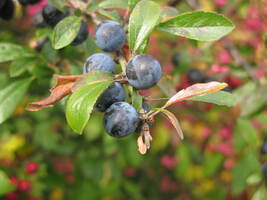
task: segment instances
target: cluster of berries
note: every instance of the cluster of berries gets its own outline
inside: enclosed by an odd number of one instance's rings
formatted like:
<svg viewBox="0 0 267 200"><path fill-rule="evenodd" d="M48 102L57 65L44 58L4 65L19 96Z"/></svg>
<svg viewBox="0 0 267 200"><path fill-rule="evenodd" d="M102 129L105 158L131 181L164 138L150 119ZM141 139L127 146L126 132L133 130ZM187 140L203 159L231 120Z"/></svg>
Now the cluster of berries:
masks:
<svg viewBox="0 0 267 200"><path fill-rule="evenodd" d="M105 112L104 119L104 127L108 134L118 138L126 136L136 131L140 122L138 113L134 107L125 101L126 95L124 88L120 82L115 82L103 92L97 101L95 106L98 111ZM148 89L157 84L161 76L161 65L154 57L144 54L133 56L128 62L126 66L126 77L130 85L134 88L138 90ZM99 48L106 52L115 52L121 49L125 43L126 39L124 30L120 24L114 21L104 21L96 28L95 35L96 43ZM115 71L115 63L112 58L112 57L104 53L96 53L87 58L85 63L83 72L86 73L93 71L102 71L114 73Z"/></svg>

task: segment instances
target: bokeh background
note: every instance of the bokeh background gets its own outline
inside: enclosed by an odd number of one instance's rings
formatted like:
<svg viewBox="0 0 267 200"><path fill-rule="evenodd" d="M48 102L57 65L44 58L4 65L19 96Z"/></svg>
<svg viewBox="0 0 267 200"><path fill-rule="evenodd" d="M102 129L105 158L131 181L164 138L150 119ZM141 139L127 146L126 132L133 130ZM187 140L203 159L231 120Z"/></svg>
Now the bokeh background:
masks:
<svg viewBox="0 0 267 200"><path fill-rule="evenodd" d="M267 160L267 145L266 141L267 131L267 91L266 87L267 61L267 0L157 0L164 7L174 7L180 13L196 10L214 11L225 15L233 21L236 27L232 33L217 42L199 42L154 31L149 43L148 52L161 62L165 76L157 87L148 91L142 91L142 95L150 95L154 97L165 97L174 92L193 84L187 74L193 69L199 70L203 82L215 80L229 83L227 90L237 97L237 105L231 108L204 103L187 101L172 106L171 110L178 117L186 138L181 142L171 124L161 116L157 116L156 121L151 129L153 138L151 150L145 155L139 155L136 144L137 134L121 139L113 138L107 135L103 129L102 114L95 112L89 122L83 135L75 134L67 125L64 113L65 105L63 100L51 108L36 112L25 111L26 103L48 96L49 88L53 85L52 74L81 74L83 64L88 56L99 51L94 44L93 35L95 26L89 21L90 38L83 44L76 47L69 46L59 51L53 50L49 41L45 42L41 47L34 50L40 54L40 61L32 65L32 72L36 78L23 99L17 107L15 113L6 121L0 125L0 200L26 199L31 200L145 200L167 199L172 200L263 200L267 199L264 175L262 167ZM32 17L48 2L45 0L33 6L24 7L16 6L15 16L9 21L0 20L0 42L9 42L33 49L36 43L48 29L32 26ZM9 76L10 62L0 63L0 88L4 88L14 79ZM162 105L161 102L150 102L152 107Z"/></svg>

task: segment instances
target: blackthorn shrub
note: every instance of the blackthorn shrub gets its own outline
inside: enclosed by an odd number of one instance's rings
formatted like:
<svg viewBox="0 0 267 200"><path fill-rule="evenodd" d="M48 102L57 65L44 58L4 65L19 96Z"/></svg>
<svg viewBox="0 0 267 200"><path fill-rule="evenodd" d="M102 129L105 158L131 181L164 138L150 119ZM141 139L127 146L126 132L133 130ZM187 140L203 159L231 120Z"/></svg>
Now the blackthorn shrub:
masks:
<svg viewBox="0 0 267 200"><path fill-rule="evenodd" d="M13 17L15 10L15 6L13 1L11 0L1 0L3 1L1 6L0 9L0 18L1 18L5 20L9 20Z"/></svg>
<svg viewBox="0 0 267 200"><path fill-rule="evenodd" d="M66 60L72 55L75 63L80 61L84 63L83 74L69 75L54 75L58 79L55 87L51 89L51 95L43 100L31 103L27 106L28 110L35 111L48 107L71 93L73 93L67 101L66 108L66 117L69 125L75 132L82 133L91 114L94 109L104 113L104 126L107 133L114 137L121 138L135 132L140 134L137 140L139 152L143 154L149 149L152 139L149 128L153 125L155 115L162 112L172 123L182 140L183 134L178 121L172 113L166 109L177 102L200 95L198 102L206 94L224 89L227 84L208 79L198 69L192 69L184 76L188 83L196 84L174 94L173 89L166 93L167 76L162 74L163 70L159 61L151 55L145 54L151 38L151 32L155 29L186 37L191 39L208 41L217 40L231 31L233 27L231 21L215 13L207 13L200 11L188 13L189 19L185 29L196 31L191 34L185 34L187 30L180 31L179 21L186 16L168 17L169 13L162 12L158 4L150 0L130 1L126 13L111 14L108 10L103 9L97 10L104 5L94 6L91 1L82 1L78 3L74 1L68 1L60 8L49 2L42 10L42 15L37 14L33 22L36 27L50 26L53 30L52 34L46 34L42 41L51 40L51 46L56 50L63 49L55 53L62 55L64 62L56 59L54 63L48 63L53 68L63 62L67 69L72 67ZM157 85L166 94L167 98L155 98L144 95L143 90L150 89ZM212 27L217 28L219 20L227 29L216 30L213 35L204 27ZM163 101L167 101L159 108L151 108L149 101ZM171 57L173 65L181 65L179 61L181 56L178 52ZM80 54L83 47L90 54L86 61L80 59ZM88 30L94 32L94 42L89 35ZM33 0L21 0L26 4L36 2ZM213 99L202 101L213 103L218 103ZM92 51L96 44L100 51ZM151 8L153 11L153 15L146 14ZM46 49L42 49L47 55L52 57ZM114 4L110 2L104 2L105 6ZM75 46L64 49L68 45ZM75 48L79 53L75 55ZM205 31L200 34L198 30ZM193 23L192 19L198 21ZM211 20L212 16L216 20Z"/></svg>

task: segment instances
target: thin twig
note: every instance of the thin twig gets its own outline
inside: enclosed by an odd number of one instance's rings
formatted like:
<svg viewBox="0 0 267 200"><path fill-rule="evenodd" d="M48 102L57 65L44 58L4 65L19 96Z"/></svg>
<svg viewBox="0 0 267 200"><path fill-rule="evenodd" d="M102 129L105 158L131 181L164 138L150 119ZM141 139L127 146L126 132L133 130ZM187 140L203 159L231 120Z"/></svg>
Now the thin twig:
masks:
<svg viewBox="0 0 267 200"><path fill-rule="evenodd" d="M144 100L149 101L158 101L169 100L169 98L155 98L147 96L148 97L143 97Z"/></svg>
<svg viewBox="0 0 267 200"><path fill-rule="evenodd" d="M226 49L228 49L233 58L235 63L240 66L244 68L248 74L254 81L258 82L258 79L252 66L244 59L242 57L239 52L235 47L231 41L227 39L223 39L222 41Z"/></svg>

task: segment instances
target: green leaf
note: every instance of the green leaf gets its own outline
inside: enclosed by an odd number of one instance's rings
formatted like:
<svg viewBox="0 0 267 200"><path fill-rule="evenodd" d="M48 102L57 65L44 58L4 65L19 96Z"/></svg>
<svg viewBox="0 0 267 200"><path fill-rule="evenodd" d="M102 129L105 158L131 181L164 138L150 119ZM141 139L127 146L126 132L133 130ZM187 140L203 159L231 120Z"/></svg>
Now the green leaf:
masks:
<svg viewBox="0 0 267 200"><path fill-rule="evenodd" d="M150 38L148 38L150 37L146 38L140 46L137 52L137 54L143 54L147 49L149 41Z"/></svg>
<svg viewBox="0 0 267 200"><path fill-rule="evenodd" d="M241 103L243 99L245 99L252 93L254 93L257 88L257 87L256 83L255 83L251 81L246 83L245 84L238 88L234 90L233 95L237 97L236 98L238 101L238 103Z"/></svg>
<svg viewBox="0 0 267 200"><path fill-rule="evenodd" d="M233 23L228 19L222 15L211 12L196 11L194 12L186 13L170 19L166 21L159 24L158 29L172 34L196 40L207 41L212 41L217 40L229 33L234 29Z"/></svg>
<svg viewBox="0 0 267 200"><path fill-rule="evenodd" d="M0 123L4 122L13 112L18 104L22 98L32 80L33 79L27 78L25 79L23 79L17 80L11 83L5 88L1 90L0 91Z"/></svg>
<svg viewBox="0 0 267 200"><path fill-rule="evenodd" d="M251 200L266 200L267 198L267 192L265 186L261 186L253 195Z"/></svg>
<svg viewBox="0 0 267 200"><path fill-rule="evenodd" d="M0 196L3 195L4 195L10 192L15 190L17 188L12 184L11 184L8 177L4 172L0 170Z"/></svg>
<svg viewBox="0 0 267 200"><path fill-rule="evenodd" d="M30 58L24 57L26 58L21 58L13 61L10 67L10 77L16 77L21 75L22 74L28 69L34 66L35 64L36 66L35 58Z"/></svg>
<svg viewBox="0 0 267 200"><path fill-rule="evenodd" d="M217 92L207 94L202 96L198 96L190 98L187 100L199 101L211 103L217 104L217 105L234 106L236 104L236 100L235 96L228 92L221 91L217 91Z"/></svg>
<svg viewBox="0 0 267 200"><path fill-rule="evenodd" d="M134 8L129 20L129 25L128 30L129 32L128 36L129 46L133 51L137 51L139 48L148 37L149 35L156 25L159 19L160 15L160 6L152 1L146 0L142 0Z"/></svg>
<svg viewBox="0 0 267 200"><path fill-rule="evenodd" d="M267 89L265 85L261 87L256 87L254 91L243 98L240 103L241 107L241 116L244 117L252 116L253 115L265 108L265 107L267 103L266 98L267 100Z"/></svg>
<svg viewBox="0 0 267 200"><path fill-rule="evenodd" d="M78 89L72 94L67 103L66 110L66 118L68 123L73 130L81 134L87 123L90 117L90 115L93 109L94 105L98 98L106 88L112 84L112 81L101 81L103 82L98 82L82 87Z"/></svg>
<svg viewBox="0 0 267 200"><path fill-rule="evenodd" d="M100 2L98 5L98 7L103 8L125 8L125 10L128 6L128 4L126 0L107 0Z"/></svg>
<svg viewBox="0 0 267 200"><path fill-rule="evenodd" d="M161 11L161 19L162 21L169 18L174 17L178 15L178 12L176 8L172 7L171 7L167 6L169 7L164 7Z"/></svg>
<svg viewBox="0 0 267 200"><path fill-rule="evenodd" d="M176 91L174 87L173 88L173 84L174 84L171 76L164 74L163 74L160 80L157 84L161 90L165 95L167 97L168 97L172 96L176 94Z"/></svg>
<svg viewBox="0 0 267 200"><path fill-rule="evenodd" d="M128 0L128 7L131 11L133 9L139 0Z"/></svg>
<svg viewBox="0 0 267 200"><path fill-rule="evenodd" d="M205 176L213 176L220 168L224 159L223 155L216 153L214 154L212 154L205 156L205 162L203 167Z"/></svg>
<svg viewBox="0 0 267 200"><path fill-rule="evenodd" d="M253 151L250 151L244 155L241 159L235 166L233 169L232 173L233 179L232 187L232 191L234 195L240 194L245 188L247 184L247 180L250 175L256 172L258 172L260 171L260 167L259 162L257 159L257 153Z"/></svg>
<svg viewBox="0 0 267 200"><path fill-rule="evenodd" d="M175 173L177 177L177 178L181 178L186 179L186 178L188 175L188 169L190 169L193 163L192 162L192 158L190 156L189 150L188 146L190 146L184 142L180 144L176 151L176 154L179 159L179 163L176 168Z"/></svg>
<svg viewBox="0 0 267 200"><path fill-rule="evenodd" d="M78 33L80 29L81 23L81 18L74 16L70 16L65 18L58 23L54 29L52 36L52 44L53 48L58 49L60 49L68 45L74 40Z"/></svg>
<svg viewBox="0 0 267 200"><path fill-rule="evenodd" d="M0 43L0 63L3 62L14 60L20 58L29 56L33 56L33 53L32 53L20 46L15 44L9 43Z"/></svg>
<svg viewBox="0 0 267 200"><path fill-rule="evenodd" d="M120 17L117 11L115 10L110 11L108 10L100 9L98 10L99 14L100 14L114 21L120 22Z"/></svg>
<svg viewBox="0 0 267 200"><path fill-rule="evenodd" d="M65 8L64 10L64 6L65 0L50 0L50 1L53 5L54 6L61 11L64 12Z"/></svg>
<svg viewBox="0 0 267 200"><path fill-rule="evenodd" d="M108 81L112 81L114 76L113 73L109 72L101 71L96 70L98 71L92 71L88 73L87 74L85 77L81 78L75 82L74 86L72 87L74 91L81 87L86 86L90 84L96 83L99 82Z"/></svg>
<svg viewBox="0 0 267 200"><path fill-rule="evenodd" d="M133 87L131 93L132 100L132 104L137 111L140 111L142 107L142 96L138 94L137 89L136 91Z"/></svg>
<svg viewBox="0 0 267 200"><path fill-rule="evenodd" d="M237 120L236 126L234 130L234 146L236 151L239 152L240 152L246 148L247 148L250 150L248 151L259 148L260 142L258 136L257 138L257 133L255 129L249 120L240 118L240 119Z"/></svg>

